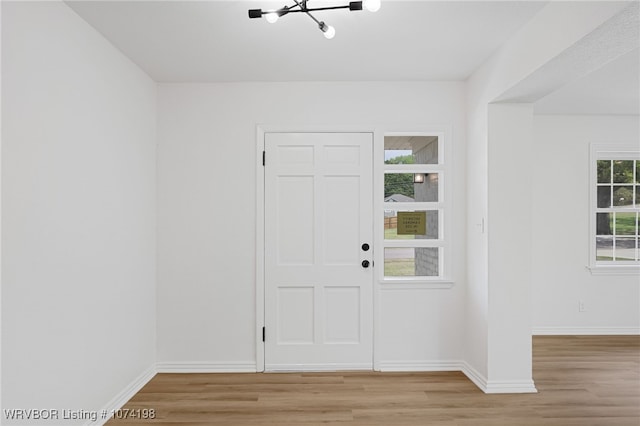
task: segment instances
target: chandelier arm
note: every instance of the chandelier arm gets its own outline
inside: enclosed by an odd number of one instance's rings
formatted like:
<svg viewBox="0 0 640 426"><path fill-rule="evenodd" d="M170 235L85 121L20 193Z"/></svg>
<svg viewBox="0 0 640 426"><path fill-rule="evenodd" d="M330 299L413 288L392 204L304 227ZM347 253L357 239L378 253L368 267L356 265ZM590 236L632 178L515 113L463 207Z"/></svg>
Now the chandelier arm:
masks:
<svg viewBox="0 0 640 426"><path fill-rule="evenodd" d="M298 10L292 9L296 7L295 5L291 6L285 6L279 9L264 10L260 9L259 8L261 15L265 15L273 13L277 13L279 16L283 16L289 13L301 12L301 10Z"/></svg>
<svg viewBox="0 0 640 426"><path fill-rule="evenodd" d="M301 11L305 13L321 28L323 24L314 17L309 11L310 10L306 8L306 2L307 1L303 0L303 3L305 3L304 8L303 6L298 0L294 0L294 2L301 8L300 12Z"/></svg>
<svg viewBox="0 0 640 426"><path fill-rule="evenodd" d="M345 5L341 6L332 6L313 8L308 8L304 10L309 12L314 11L336 10L339 9L348 9L351 7L348 5Z"/></svg>
<svg viewBox="0 0 640 426"><path fill-rule="evenodd" d="M262 14L284 12L284 14L302 12L306 13L320 11L331 10L344 9L348 9L350 8L349 4L344 6L339 6L321 7L317 8L295 9L291 9L297 6L291 6L290 8L286 8L267 10L262 11Z"/></svg>

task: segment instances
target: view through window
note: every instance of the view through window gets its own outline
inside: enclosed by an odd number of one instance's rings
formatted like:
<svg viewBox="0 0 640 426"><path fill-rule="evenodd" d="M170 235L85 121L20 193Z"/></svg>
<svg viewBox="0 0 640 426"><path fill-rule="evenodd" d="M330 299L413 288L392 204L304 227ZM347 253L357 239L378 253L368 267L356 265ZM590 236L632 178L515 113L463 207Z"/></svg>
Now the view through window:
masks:
<svg viewBox="0 0 640 426"><path fill-rule="evenodd" d="M442 189L443 173L441 138L437 136L385 136L384 215L384 278L405 277L434 278L443 277L444 239L442 224L444 207Z"/></svg>
<svg viewBox="0 0 640 426"><path fill-rule="evenodd" d="M629 159L622 155L618 156L610 154L612 158L597 158L596 163L596 193L595 224L595 262L601 264L638 264L639 260L640 169L640 159Z"/></svg>

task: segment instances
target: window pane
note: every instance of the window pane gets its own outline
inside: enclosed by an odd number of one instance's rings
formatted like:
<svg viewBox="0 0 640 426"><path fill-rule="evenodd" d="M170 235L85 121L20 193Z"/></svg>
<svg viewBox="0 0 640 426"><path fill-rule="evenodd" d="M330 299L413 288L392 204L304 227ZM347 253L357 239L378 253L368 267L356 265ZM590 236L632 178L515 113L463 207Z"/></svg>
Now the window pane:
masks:
<svg viewBox="0 0 640 426"><path fill-rule="evenodd" d="M404 235L402 234L398 235L398 220L397 211L393 210L385 210L384 231L385 239L389 240L410 239L439 239L438 214L437 210L422 211L426 216L425 234L409 235Z"/></svg>
<svg viewBox="0 0 640 426"><path fill-rule="evenodd" d="M597 160L597 173L598 177L597 182L600 183L611 183L611 160Z"/></svg>
<svg viewBox="0 0 640 426"><path fill-rule="evenodd" d="M385 248L384 255L385 259L384 272L385 277L397 277L420 276L431 277L439 275L439 248L434 247L428 248Z"/></svg>
<svg viewBox="0 0 640 426"><path fill-rule="evenodd" d="M634 186L613 186L613 206L631 206L633 203L633 194Z"/></svg>
<svg viewBox="0 0 640 426"><path fill-rule="evenodd" d="M640 183L640 160L635 160L636 179L636 183ZM639 205L640 203L640 202L638 203Z"/></svg>
<svg viewBox="0 0 640 426"><path fill-rule="evenodd" d="M633 174L634 160L613 160L613 183L633 183Z"/></svg>
<svg viewBox="0 0 640 426"><path fill-rule="evenodd" d="M387 173L385 176L385 188L384 195L385 197L384 202L438 202L438 173L425 174L403 173ZM414 181L419 181L419 183L414 183Z"/></svg>
<svg viewBox="0 0 640 426"><path fill-rule="evenodd" d="M636 251L636 237L616 237L615 244L615 261L635 261Z"/></svg>
<svg viewBox="0 0 640 426"><path fill-rule="evenodd" d="M601 261L609 261L613 260L613 237L596 237L596 260Z"/></svg>
<svg viewBox="0 0 640 426"><path fill-rule="evenodd" d="M640 185L637 185L635 188L635 204L636 206L640 206Z"/></svg>
<svg viewBox="0 0 640 426"><path fill-rule="evenodd" d="M598 236L603 235L613 235L613 213L596 213L596 233Z"/></svg>
<svg viewBox="0 0 640 426"><path fill-rule="evenodd" d="M438 164L438 136L385 136L385 164Z"/></svg>
<svg viewBox="0 0 640 426"><path fill-rule="evenodd" d="M602 208L606 208L611 207L611 186L597 186L597 207Z"/></svg>
<svg viewBox="0 0 640 426"><path fill-rule="evenodd" d="M637 220L636 217L636 213L616 213L615 218L615 235L628 235L633 236L637 235L637 229L636 224Z"/></svg>

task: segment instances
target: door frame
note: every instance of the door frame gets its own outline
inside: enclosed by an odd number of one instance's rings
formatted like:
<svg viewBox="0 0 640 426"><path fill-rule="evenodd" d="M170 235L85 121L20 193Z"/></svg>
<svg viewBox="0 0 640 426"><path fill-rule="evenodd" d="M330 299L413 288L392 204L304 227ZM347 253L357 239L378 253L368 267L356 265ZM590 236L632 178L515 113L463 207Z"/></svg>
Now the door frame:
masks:
<svg viewBox="0 0 640 426"><path fill-rule="evenodd" d="M265 346L262 340L262 332L265 321L265 256L264 252L265 242L265 177L262 154L265 149L265 133L371 133L373 137L373 184L374 199L372 208L374 232L374 253L377 257L375 250L376 244L375 229L379 228L378 217L375 213L378 204L375 195L379 184L375 166L379 161L379 150L375 147L380 146L377 138L382 138L382 143L384 135L380 130L372 126L334 125L315 126L295 125L256 125L256 253L256 268L255 272L256 278L256 324L255 333L256 341L256 372L265 372ZM378 306L377 275L374 270L372 281L373 311L372 325L373 329L373 351L372 355L374 371L378 369L377 351Z"/></svg>
<svg viewBox="0 0 640 426"><path fill-rule="evenodd" d="M390 125L382 124L346 125L342 124L318 125L286 125L256 124L256 223L255 256L256 261L255 280L255 313L256 372L265 372L265 346L262 340L262 332L265 316L265 258L264 254L265 240L265 176L261 153L265 150L264 133L371 133L373 137L373 182L373 236L374 262L381 266L374 270L372 282L373 298L372 317L373 337L373 349L372 358L374 371L381 371L380 350L381 311L380 306L382 288L390 288L384 281L384 231L383 203L384 183L384 136L429 136L438 135L443 140L446 163L445 169L448 176L453 179L455 169L452 165L453 151L452 143L453 126L449 124ZM393 289L402 290L409 290L417 288L450 288L453 284L453 278L416 285L393 285ZM447 185L445 192L449 214L452 212L452 185ZM455 238L450 236L450 252L453 253L453 242ZM452 230L448 228L448 234L452 234Z"/></svg>

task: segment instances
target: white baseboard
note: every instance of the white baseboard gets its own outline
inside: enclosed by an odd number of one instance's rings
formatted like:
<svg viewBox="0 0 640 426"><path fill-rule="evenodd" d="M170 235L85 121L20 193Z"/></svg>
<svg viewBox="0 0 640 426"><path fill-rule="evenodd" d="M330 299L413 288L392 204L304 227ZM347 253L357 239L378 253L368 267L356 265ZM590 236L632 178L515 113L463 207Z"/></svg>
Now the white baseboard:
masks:
<svg viewBox="0 0 640 426"><path fill-rule="evenodd" d="M640 327L536 327L532 329L532 335L640 335Z"/></svg>
<svg viewBox="0 0 640 426"><path fill-rule="evenodd" d="M533 380L525 381L490 381L465 361L459 361L453 360L451 361L382 361L379 363L380 371L386 372L417 371L460 371L468 377L479 389L485 393L537 393Z"/></svg>
<svg viewBox="0 0 640 426"><path fill-rule="evenodd" d="M179 363L165 362L160 362L150 367L134 380L105 406L100 412L111 413L123 407L126 403L130 399L158 373L235 373L239 372L256 373L256 362L228 362L222 363L184 362ZM381 371L394 372L409 371L460 371L464 374L481 390L486 393L533 393L537 392L533 381L520 382L512 381L490 381L467 363L463 361L380 361L379 366ZM367 364L299 364L289 365L282 364L268 367L267 371L274 372L297 371L371 370L373 365ZM103 420L99 414L97 421L90 421L84 426L102 426L108 421L110 416Z"/></svg>
<svg viewBox="0 0 640 426"><path fill-rule="evenodd" d="M423 372L436 371L462 371L463 365L463 361L381 361L379 364L380 371L385 372L404 372L419 371Z"/></svg>
<svg viewBox="0 0 640 426"><path fill-rule="evenodd" d="M526 393L536 393L538 392L534 384L533 379L529 381L488 381L486 388L482 390L488 394L503 394Z"/></svg>
<svg viewBox="0 0 640 426"><path fill-rule="evenodd" d="M371 371L373 368L372 364L368 363L363 364L357 363L330 363L326 364L277 364L265 365L265 372L319 372L342 371L349 371L360 370Z"/></svg>
<svg viewBox="0 0 640 426"><path fill-rule="evenodd" d="M121 408L138 392L158 373L210 373L233 372L256 372L256 364L249 362L207 363L190 362L186 363L158 363L150 367L134 380L99 411L96 420L87 422L84 426L103 426L110 418L112 413ZM102 418L104 413L107 413L106 418Z"/></svg>
<svg viewBox="0 0 640 426"><path fill-rule="evenodd" d="M485 393L490 394L530 393L538 393L533 380L525 381L491 381L466 362L463 362L462 372L481 390Z"/></svg>
<svg viewBox="0 0 640 426"><path fill-rule="evenodd" d="M156 369L154 364L136 378L109 402L104 406L102 410L98 411L98 415L96 421L90 421L84 425L86 426L102 426L109 420L113 412L121 408L143 387L156 375ZM107 413L106 419L101 417L104 417L103 413Z"/></svg>
<svg viewBox="0 0 640 426"><path fill-rule="evenodd" d="M256 362L226 362L222 363L216 362L160 362L156 364L157 373L221 373L256 372L257 370Z"/></svg>
<svg viewBox="0 0 640 426"><path fill-rule="evenodd" d="M486 377L466 362L462 362L462 367L461 371L481 390L486 393L487 385L487 381Z"/></svg>

